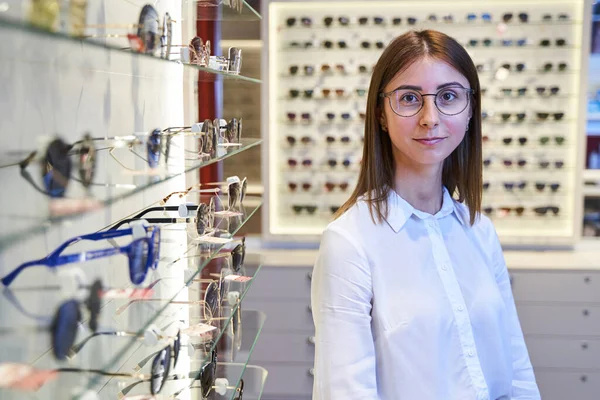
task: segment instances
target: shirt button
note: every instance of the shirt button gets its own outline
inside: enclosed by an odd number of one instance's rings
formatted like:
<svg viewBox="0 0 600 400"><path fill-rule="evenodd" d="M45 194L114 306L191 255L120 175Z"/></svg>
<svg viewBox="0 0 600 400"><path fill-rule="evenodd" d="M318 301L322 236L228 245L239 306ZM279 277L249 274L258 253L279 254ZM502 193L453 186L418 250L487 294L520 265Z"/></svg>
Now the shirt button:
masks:
<svg viewBox="0 0 600 400"><path fill-rule="evenodd" d="M468 356L471 357L473 357L475 354L473 350L469 350L468 352Z"/></svg>
<svg viewBox="0 0 600 400"><path fill-rule="evenodd" d="M448 268L449 267L445 264L444 263L441 267L442 270L446 271Z"/></svg>
<svg viewBox="0 0 600 400"><path fill-rule="evenodd" d="M457 308L458 311L463 311L464 309L465 308L461 305L460 304Z"/></svg>

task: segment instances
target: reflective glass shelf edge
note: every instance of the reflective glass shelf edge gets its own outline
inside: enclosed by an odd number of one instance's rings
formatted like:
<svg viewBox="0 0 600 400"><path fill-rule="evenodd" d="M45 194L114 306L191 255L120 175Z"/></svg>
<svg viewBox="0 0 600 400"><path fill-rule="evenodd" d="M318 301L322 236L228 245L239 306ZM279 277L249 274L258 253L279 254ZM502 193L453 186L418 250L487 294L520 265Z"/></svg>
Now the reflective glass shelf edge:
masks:
<svg viewBox="0 0 600 400"><path fill-rule="evenodd" d="M52 215L52 210L65 203L62 199L51 199L39 193L32 194L40 197L36 207L28 207L24 211L20 206L16 209L3 209L0 213L0 225L4 229L0 235L0 252L29 235L37 234L49 229L52 225L80 217L87 213L109 205L176 177L226 159L260 144L263 139L242 139L242 146L226 148L226 153L204 161L191 163L171 172L166 169L159 175L152 175L149 171L148 175L131 175L126 177L130 182L121 181L117 183L93 183L89 190L85 189L82 185L75 181L70 183L68 190L73 190L75 194L69 196L69 200L76 201L71 206L79 205L78 211L65 215ZM19 166L15 166L0 169L0 176L3 182L11 185L11 192L25 194L32 190L26 179L19 177ZM96 176L102 175L113 176L120 170L107 155L104 161L113 163L113 169L109 169L97 171Z"/></svg>
<svg viewBox="0 0 600 400"><path fill-rule="evenodd" d="M188 63L184 63L179 60L165 59L149 54L135 52L115 46L99 42L100 41L80 38L57 32L53 32L37 27L26 22L13 19L0 17L0 34L5 35L12 33L31 34L41 36L45 38L54 39L78 45L83 49L87 48L91 49L104 50L111 53L116 53L144 59L151 60L168 65L180 65L188 73L198 73L198 80L210 82L224 80L236 80L254 83L261 83L260 79L252 78L241 75L237 75L202 67ZM156 78L156 75L151 74L143 76L146 78ZM0 61L9 55L3 55L0 51ZM37 59L31 61L36 63L45 62ZM129 75L119 69L119 74L124 75ZM97 69L93 69L94 72L104 72L101 70ZM164 71L159 73L167 74L171 71ZM11 59L15 55L11 54Z"/></svg>
<svg viewBox="0 0 600 400"><path fill-rule="evenodd" d="M196 20L199 21L258 21L262 19L261 14L244 0L241 2L241 12L225 4L225 0L183 0L184 6L188 5L195 6L197 10L196 15ZM229 0L229 3L235 3L236 1Z"/></svg>

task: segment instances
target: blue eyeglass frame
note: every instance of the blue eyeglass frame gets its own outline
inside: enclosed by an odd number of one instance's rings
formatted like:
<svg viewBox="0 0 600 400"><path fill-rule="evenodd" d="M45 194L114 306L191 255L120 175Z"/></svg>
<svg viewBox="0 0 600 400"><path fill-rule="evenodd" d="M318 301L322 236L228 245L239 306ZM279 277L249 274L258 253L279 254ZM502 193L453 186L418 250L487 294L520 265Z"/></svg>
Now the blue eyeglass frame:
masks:
<svg viewBox="0 0 600 400"><path fill-rule="evenodd" d="M132 228L100 232L75 237L66 241L51 253L44 258L27 262L20 265L0 280L7 288L17 277L24 270L33 266L46 266L50 268L54 268L71 263L86 261L110 256L118 254L127 254L129 261L129 269L131 282L137 285L143 283L149 268L156 269L158 265L160 245L160 228L157 226L143 226L147 234L150 232L150 237L144 237L133 241L129 244L125 246L107 248L85 252L61 255L62 252L70 245L81 240L86 240L97 241L130 235L134 232ZM139 251L147 252L145 266L137 265L143 261L143 254ZM143 266L143 270L139 269Z"/></svg>

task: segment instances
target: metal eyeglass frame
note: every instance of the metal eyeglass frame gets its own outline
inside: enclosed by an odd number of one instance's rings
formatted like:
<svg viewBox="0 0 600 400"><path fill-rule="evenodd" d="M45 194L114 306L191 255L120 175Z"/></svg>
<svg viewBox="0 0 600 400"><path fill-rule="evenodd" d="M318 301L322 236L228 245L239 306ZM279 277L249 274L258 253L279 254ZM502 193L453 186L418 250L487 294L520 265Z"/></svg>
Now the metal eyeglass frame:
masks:
<svg viewBox="0 0 600 400"><path fill-rule="evenodd" d="M471 96L476 92L470 88L465 88L461 86L449 86L438 90L436 93L426 94L421 93L417 91L413 91L417 94L422 97L421 107L413 114L409 115L401 115L396 111L392 105L390 96L397 91L403 89L400 87L388 92L379 93L379 98L388 98L389 103L390 107L395 114L401 117L409 118L414 116L418 114L424 107L425 102L423 97L430 96L434 96L434 104L437 110L442 114L446 116L454 116L460 114L465 111L468 107L471 101ZM452 89L461 89L465 90L467 94L472 95L468 96L468 100L464 108L460 111L456 113L452 114L448 114L442 111L439 107L437 103L437 97L439 93L445 90Z"/></svg>

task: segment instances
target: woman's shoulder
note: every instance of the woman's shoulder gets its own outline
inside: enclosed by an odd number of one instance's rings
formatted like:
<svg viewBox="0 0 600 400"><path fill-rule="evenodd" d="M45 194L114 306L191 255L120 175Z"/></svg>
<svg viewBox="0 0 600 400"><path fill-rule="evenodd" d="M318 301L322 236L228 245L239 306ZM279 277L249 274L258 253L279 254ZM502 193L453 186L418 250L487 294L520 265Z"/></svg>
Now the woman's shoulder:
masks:
<svg viewBox="0 0 600 400"><path fill-rule="evenodd" d="M470 226L470 229L472 229L477 237L487 240L493 239L495 235L495 228L490 218L482 213L477 213L474 224L471 227L470 222L470 211L469 207L465 204L454 199L453 200L454 204L459 218L462 218L466 226Z"/></svg>
<svg viewBox="0 0 600 400"><path fill-rule="evenodd" d="M329 224L326 229L355 235L363 233L368 229L370 225L374 225L368 204L363 197L361 197L340 216Z"/></svg>

